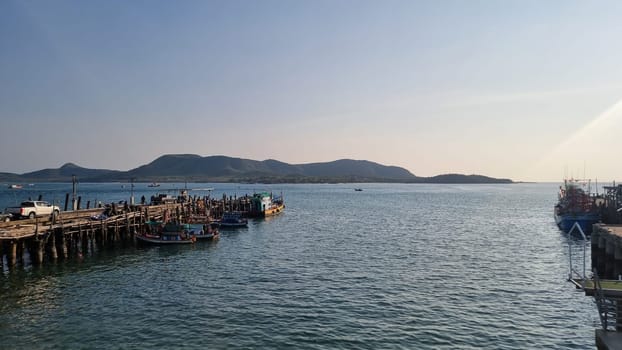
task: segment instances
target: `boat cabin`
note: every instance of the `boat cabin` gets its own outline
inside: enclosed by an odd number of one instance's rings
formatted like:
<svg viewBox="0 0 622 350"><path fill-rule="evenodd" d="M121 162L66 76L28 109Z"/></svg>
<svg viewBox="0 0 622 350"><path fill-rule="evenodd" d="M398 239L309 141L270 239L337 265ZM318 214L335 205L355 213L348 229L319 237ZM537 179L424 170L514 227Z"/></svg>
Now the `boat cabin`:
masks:
<svg viewBox="0 0 622 350"><path fill-rule="evenodd" d="M251 202L252 207L252 211L257 212L263 212L266 210L271 208L272 204L272 196L271 194L266 192L261 192L263 193L257 193L253 195Z"/></svg>
<svg viewBox="0 0 622 350"><path fill-rule="evenodd" d="M166 204L172 204L177 202L177 198L172 196L168 194L159 194L151 197L151 204L155 205Z"/></svg>

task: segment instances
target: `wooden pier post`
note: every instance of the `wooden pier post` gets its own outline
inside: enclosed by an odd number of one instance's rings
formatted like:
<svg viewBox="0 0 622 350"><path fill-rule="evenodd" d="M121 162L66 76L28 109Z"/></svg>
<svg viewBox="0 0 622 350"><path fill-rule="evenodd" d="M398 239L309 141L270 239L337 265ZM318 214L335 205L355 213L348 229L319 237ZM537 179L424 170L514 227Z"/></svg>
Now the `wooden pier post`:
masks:
<svg viewBox="0 0 622 350"><path fill-rule="evenodd" d="M65 201L64 210L65 211L69 210L68 209L69 199L69 193L66 193Z"/></svg>
<svg viewBox="0 0 622 350"><path fill-rule="evenodd" d="M126 230L123 239L125 240L129 240L130 232L131 231L130 228L131 227L129 217L129 215L127 211L125 214L126 228Z"/></svg>
<svg viewBox="0 0 622 350"><path fill-rule="evenodd" d="M119 229L119 224L118 220L115 220L115 225L113 241L118 242L120 240Z"/></svg>
<svg viewBox="0 0 622 350"><path fill-rule="evenodd" d="M76 234L75 233L76 241L76 250L78 250L78 252L82 252L82 247L84 246L83 241L84 236L84 232L82 229L82 225L80 224L78 224L78 230Z"/></svg>
<svg viewBox="0 0 622 350"><path fill-rule="evenodd" d="M98 244L98 248L100 249L105 245L106 235L106 225L101 220L99 230L97 231L99 239L95 242Z"/></svg>
<svg viewBox="0 0 622 350"><path fill-rule="evenodd" d="M80 232L73 232L71 236L72 238L72 244L70 254L70 256L75 255L81 252Z"/></svg>
<svg viewBox="0 0 622 350"><path fill-rule="evenodd" d="M37 265L37 240L38 239L34 238L32 239L24 240L24 250L28 252L28 256L30 257L31 264L35 265L36 263Z"/></svg>
<svg viewBox="0 0 622 350"><path fill-rule="evenodd" d="M44 256L45 240L39 239L40 240L35 240L33 243L35 251L36 249L35 258L35 262L40 265L43 264L44 258Z"/></svg>
<svg viewBox="0 0 622 350"><path fill-rule="evenodd" d="M17 262L23 265L24 261L25 242L24 240L21 240L17 241L17 254L16 259L17 257Z"/></svg>
<svg viewBox="0 0 622 350"><path fill-rule="evenodd" d="M90 232L89 235L89 243L91 254L94 254L95 250L95 240L96 240L95 236L95 232L91 226Z"/></svg>
<svg viewBox="0 0 622 350"><path fill-rule="evenodd" d="M17 263L17 243L14 239L8 242L7 262L9 266L15 266Z"/></svg>
<svg viewBox="0 0 622 350"><path fill-rule="evenodd" d="M61 228L59 237L62 250L62 255L64 259L67 259L68 257L68 243L66 235L64 234L64 230Z"/></svg>
<svg viewBox="0 0 622 350"><path fill-rule="evenodd" d="M88 229L84 229L84 230L81 235L82 245L82 250L83 254L87 255L89 251L88 248L89 242L88 233Z"/></svg>
<svg viewBox="0 0 622 350"><path fill-rule="evenodd" d="M53 260L57 260L58 258L58 254L56 246L56 238L55 240L56 232L52 230L51 230L50 234L49 243L50 256Z"/></svg>

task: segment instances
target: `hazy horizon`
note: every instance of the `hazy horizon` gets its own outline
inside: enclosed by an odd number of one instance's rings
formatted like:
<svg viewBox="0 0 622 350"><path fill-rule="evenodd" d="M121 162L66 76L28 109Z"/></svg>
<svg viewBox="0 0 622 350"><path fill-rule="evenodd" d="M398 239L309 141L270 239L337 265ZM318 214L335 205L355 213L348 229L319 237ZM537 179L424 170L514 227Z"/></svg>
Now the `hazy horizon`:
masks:
<svg viewBox="0 0 622 350"><path fill-rule="evenodd" d="M558 182L565 177L586 177L605 182L622 179L622 164L615 161L616 140L622 129L622 50L615 45L622 31L617 14L622 8L621 2L535 1L296 1L129 1L7 1L0 2L0 64L1 172L24 173L73 163L88 168L127 170L148 163L165 154L223 155L256 160L275 159L292 164L358 159L404 168L421 177L451 173L476 174L519 181Z"/></svg>

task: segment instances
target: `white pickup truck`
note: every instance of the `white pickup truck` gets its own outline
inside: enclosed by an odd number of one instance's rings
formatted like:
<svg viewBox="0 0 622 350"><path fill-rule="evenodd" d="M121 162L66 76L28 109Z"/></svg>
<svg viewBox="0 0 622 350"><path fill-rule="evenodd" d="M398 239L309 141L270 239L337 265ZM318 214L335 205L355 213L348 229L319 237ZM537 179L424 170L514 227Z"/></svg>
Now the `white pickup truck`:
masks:
<svg viewBox="0 0 622 350"><path fill-rule="evenodd" d="M15 217L25 217L30 218L50 216L56 216L60 213L60 209L58 206L52 205L47 202L43 201L26 201L21 203L19 207L12 207L6 208L5 212L11 214Z"/></svg>

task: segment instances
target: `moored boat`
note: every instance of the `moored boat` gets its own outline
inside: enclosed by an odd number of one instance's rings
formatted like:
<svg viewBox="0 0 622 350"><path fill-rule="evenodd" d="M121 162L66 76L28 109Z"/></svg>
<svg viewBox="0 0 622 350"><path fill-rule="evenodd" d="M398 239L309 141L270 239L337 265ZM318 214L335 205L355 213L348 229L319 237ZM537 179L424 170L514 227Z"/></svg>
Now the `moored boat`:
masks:
<svg viewBox="0 0 622 350"><path fill-rule="evenodd" d="M187 224L163 223L158 221L151 221L146 223L147 228L147 232L140 234L136 234L136 239L141 242L151 244L191 244L195 242L197 238L189 233L186 226Z"/></svg>
<svg viewBox="0 0 622 350"><path fill-rule="evenodd" d="M161 185L158 183L154 182L150 184L149 183L148 187L158 187Z"/></svg>
<svg viewBox="0 0 622 350"><path fill-rule="evenodd" d="M194 237L198 240L202 240L219 239L219 231L211 226L210 224L188 224L188 234Z"/></svg>
<svg viewBox="0 0 622 350"><path fill-rule="evenodd" d="M222 228L229 228L248 227L248 219L242 217L242 213L238 212L225 212L220 222L219 226Z"/></svg>
<svg viewBox="0 0 622 350"><path fill-rule="evenodd" d="M595 197L590 194L590 180L579 180L571 179L564 181L564 185L559 187L558 202L554 208L554 216L557 226L563 231L567 233L571 231L572 227L577 223L585 234L592 233L592 225L600 221L600 214L595 203Z"/></svg>
<svg viewBox="0 0 622 350"><path fill-rule="evenodd" d="M278 197L274 197L271 193L263 192L261 193L257 193L253 195L252 202L253 214L260 217L266 217L276 215L284 211L285 207L283 197L282 195Z"/></svg>
<svg viewBox="0 0 622 350"><path fill-rule="evenodd" d="M191 244L195 242L196 238L189 236L183 234L183 232L162 232L158 234L147 234L149 233L141 234L137 234L136 239L142 242L152 244Z"/></svg>
<svg viewBox="0 0 622 350"><path fill-rule="evenodd" d="M10 189L22 189L23 187L23 185L17 184L13 184L8 187Z"/></svg>

